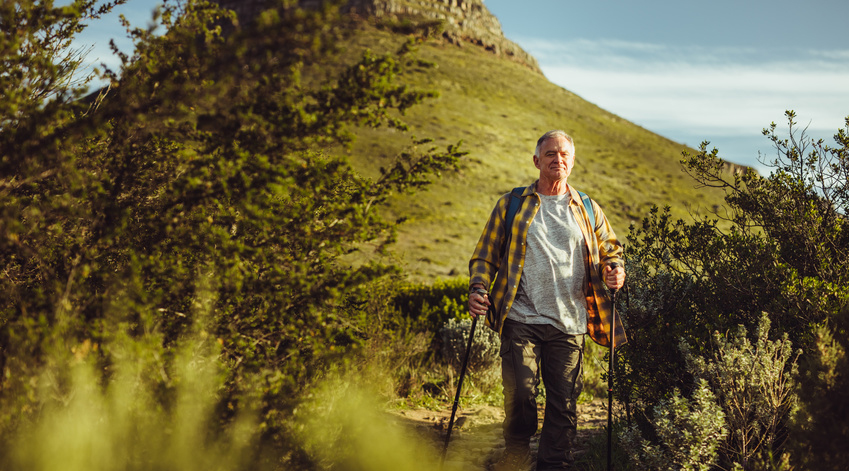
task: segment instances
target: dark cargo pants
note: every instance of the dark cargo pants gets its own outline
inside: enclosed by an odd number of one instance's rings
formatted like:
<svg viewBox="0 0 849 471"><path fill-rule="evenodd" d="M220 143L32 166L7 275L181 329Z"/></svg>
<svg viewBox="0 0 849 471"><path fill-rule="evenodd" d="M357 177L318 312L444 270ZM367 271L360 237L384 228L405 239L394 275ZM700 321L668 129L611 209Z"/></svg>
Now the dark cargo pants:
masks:
<svg viewBox="0 0 849 471"><path fill-rule="evenodd" d="M554 469L565 469L573 462L572 451L577 428L577 399L582 389L584 335L568 335L550 325L535 325L506 320L502 332L501 345L502 375L506 416L503 426L503 433L508 451L524 452L528 449L531 438L537 429L537 416L536 399L541 374L546 390L546 404L536 469L540 471Z"/></svg>

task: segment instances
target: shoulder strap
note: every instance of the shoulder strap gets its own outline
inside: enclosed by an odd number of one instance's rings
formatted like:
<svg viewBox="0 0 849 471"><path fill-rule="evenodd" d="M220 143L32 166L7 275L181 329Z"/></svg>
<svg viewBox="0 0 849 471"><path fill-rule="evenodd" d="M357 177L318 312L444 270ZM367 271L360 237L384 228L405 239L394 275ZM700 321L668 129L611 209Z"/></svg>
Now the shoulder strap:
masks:
<svg viewBox="0 0 849 471"><path fill-rule="evenodd" d="M517 187L512 190L510 202L508 207L506 216L505 221L505 228L508 232L511 230L513 221L518 210L521 202L522 194L524 191L525 187Z"/></svg>
<svg viewBox="0 0 849 471"><path fill-rule="evenodd" d="M503 258L506 252L509 238L510 238L513 221L517 213L521 203L522 195L526 187L517 187L512 190L505 218L505 238L501 250L501 257Z"/></svg>
<svg viewBox="0 0 849 471"><path fill-rule="evenodd" d="M581 197L582 201L590 220L592 227L596 226L595 225L595 221L594 212L591 200L587 194L578 190L577 191Z"/></svg>

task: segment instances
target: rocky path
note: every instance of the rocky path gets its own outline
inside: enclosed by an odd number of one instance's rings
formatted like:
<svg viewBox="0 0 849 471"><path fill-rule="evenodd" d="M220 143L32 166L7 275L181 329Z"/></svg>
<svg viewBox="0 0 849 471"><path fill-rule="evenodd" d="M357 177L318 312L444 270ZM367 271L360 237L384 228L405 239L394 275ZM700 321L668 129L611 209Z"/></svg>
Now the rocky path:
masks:
<svg viewBox="0 0 849 471"><path fill-rule="evenodd" d="M501 427L504 415L500 408L489 406L478 407L458 410L444 467L444 471L478 471L487 470L491 462L498 459L504 449ZM405 424L412 428L424 439L430 442L441 453L450 416L450 408L445 411L435 411L423 409L402 410L394 412ZM585 452L591 437L604 433L607 417L606 403L601 398L592 402L578 405L579 419L576 456L579 456ZM534 457L538 447L538 434L531 440L531 452ZM542 427L543 410L540 404L539 415L539 426Z"/></svg>

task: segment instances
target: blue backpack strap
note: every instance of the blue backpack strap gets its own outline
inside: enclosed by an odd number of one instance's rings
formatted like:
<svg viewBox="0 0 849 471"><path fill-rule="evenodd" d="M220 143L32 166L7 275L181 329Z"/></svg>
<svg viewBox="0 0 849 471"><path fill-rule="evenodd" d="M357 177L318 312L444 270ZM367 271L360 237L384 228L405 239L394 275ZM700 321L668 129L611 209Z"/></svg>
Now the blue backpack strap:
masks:
<svg viewBox="0 0 849 471"><path fill-rule="evenodd" d="M508 207L506 216L505 221L505 229L509 232L511 230L513 221L518 210L521 202L522 194L526 187L517 187L512 190L510 202Z"/></svg>
<svg viewBox="0 0 849 471"><path fill-rule="evenodd" d="M522 195L526 187L517 187L512 190L510 201L508 205L507 212L505 219L505 237L501 252L502 259L506 252L508 241L511 235L511 231L514 218L517 213L521 203Z"/></svg>
<svg viewBox="0 0 849 471"><path fill-rule="evenodd" d="M595 223L594 211L592 205L591 200L588 195L578 190L577 191L581 197L584 206L589 217L590 223L594 229Z"/></svg>

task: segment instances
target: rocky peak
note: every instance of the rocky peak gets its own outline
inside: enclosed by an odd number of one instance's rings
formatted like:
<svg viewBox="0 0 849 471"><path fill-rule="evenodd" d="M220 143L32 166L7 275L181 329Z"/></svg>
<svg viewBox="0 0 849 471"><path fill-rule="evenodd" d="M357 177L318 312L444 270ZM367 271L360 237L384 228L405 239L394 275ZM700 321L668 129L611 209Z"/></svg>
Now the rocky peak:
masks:
<svg viewBox="0 0 849 471"><path fill-rule="evenodd" d="M350 0L347 5L350 11L364 16L381 17L406 17L442 20L444 25L443 37L450 42L459 46L470 43L479 46L496 55L519 63L537 72L541 73L536 59L513 42L504 37L499 20L485 7L483 0Z"/></svg>
<svg viewBox="0 0 849 471"><path fill-rule="evenodd" d="M453 44L460 46L470 44L478 46L496 55L519 63L541 74L537 60L513 42L504 37L499 20L485 7L483 0L348 0L346 11L365 17L382 18L407 18L422 20L441 20L444 25L443 38ZM242 21L252 18L268 4L268 0L216 0L221 6L234 10ZM301 0L301 4L306 7L319 3L321 0Z"/></svg>

